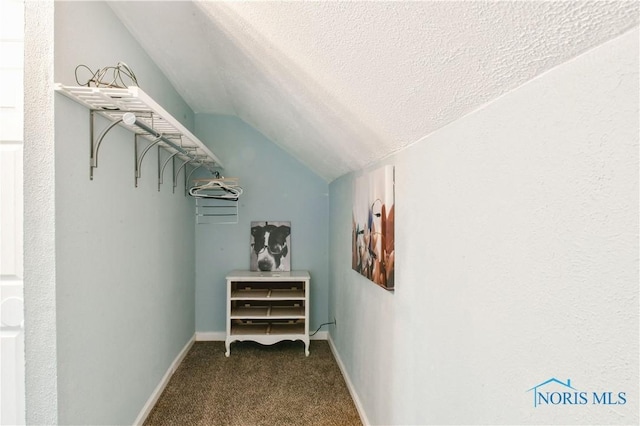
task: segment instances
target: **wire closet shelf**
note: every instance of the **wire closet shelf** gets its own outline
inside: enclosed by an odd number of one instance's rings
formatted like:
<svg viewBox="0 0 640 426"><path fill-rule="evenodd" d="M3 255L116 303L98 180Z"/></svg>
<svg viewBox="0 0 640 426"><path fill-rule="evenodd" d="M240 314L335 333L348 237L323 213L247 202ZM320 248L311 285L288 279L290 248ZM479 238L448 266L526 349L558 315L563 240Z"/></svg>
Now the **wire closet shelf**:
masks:
<svg viewBox="0 0 640 426"><path fill-rule="evenodd" d="M135 182L137 186L143 159L147 152L154 146L158 146L158 191L163 180L164 169L169 161L173 162L173 174L174 192L179 171L186 170L187 165L194 167L190 174L197 168L203 167L212 173L216 173L215 169L223 168L221 161L196 137L177 120L136 85L124 88L74 86L66 86L59 83L55 85L55 90L89 109L90 113L90 179L93 179L94 170L98 165L98 155L100 147L107 133L118 124L134 133L135 143ZM99 135L95 134L95 115L103 116L111 122ZM138 148L140 137L150 143L143 149ZM169 152L167 159L161 160L160 149Z"/></svg>

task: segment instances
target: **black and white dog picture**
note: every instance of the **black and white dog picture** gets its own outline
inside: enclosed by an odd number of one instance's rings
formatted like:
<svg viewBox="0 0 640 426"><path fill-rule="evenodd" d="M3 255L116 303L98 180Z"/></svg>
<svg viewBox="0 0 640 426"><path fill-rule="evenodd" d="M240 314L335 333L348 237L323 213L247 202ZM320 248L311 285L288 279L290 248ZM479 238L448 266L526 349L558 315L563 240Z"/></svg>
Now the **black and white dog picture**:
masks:
<svg viewBox="0 0 640 426"><path fill-rule="evenodd" d="M291 226L291 222L251 222L251 238L250 271L291 271L291 246L290 242Z"/></svg>

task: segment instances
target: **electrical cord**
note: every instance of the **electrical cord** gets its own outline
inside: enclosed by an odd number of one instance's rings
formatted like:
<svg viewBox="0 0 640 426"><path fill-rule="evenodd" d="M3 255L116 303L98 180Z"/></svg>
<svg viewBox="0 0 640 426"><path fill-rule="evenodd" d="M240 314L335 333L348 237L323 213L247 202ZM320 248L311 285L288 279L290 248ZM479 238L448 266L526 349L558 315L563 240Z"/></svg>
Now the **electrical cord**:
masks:
<svg viewBox="0 0 640 426"><path fill-rule="evenodd" d="M87 65L81 64L75 68L75 78L78 85L90 87L92 84L96 87L125 88L129 86L138 86L137 78L129 66L123 62L118 62L116 66L112 66L104 67L93 72ZM82 68L88 70L91 75L86 81L85 83L81 83L78 77L78 70ZM108 80L107 74L111 71L112 72L112 76L111 80ZM127 78L131 84L127 84L123 78L123 76Z"/></svg>
<svg viewBox="0 0 640 426"><path fill-rule="evenodd" d="M310 337L315 335L323 326L328 325L335 324L335 322L333 321L331 322L329 322L321 324L313 333L309 335Z"/></svg>

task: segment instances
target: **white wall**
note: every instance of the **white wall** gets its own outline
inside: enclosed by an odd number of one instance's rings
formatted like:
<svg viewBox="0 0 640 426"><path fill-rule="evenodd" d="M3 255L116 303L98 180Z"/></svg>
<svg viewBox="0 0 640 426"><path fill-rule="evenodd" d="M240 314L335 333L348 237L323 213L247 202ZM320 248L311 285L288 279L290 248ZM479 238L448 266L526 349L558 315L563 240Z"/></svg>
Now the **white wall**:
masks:
<svg viewBox="0 0 640 426"><path fill-rule="evenodd" d="M108 133L100 148L99 167L95 170L93 182L89 180L89 110L61 95L55 95L55 178L40 186L42 191L55 191L55 209L46 213L55 215L55 257L58 423L63 424L129 424L133 422L174 359L195 333L194 211L192 199L184 196L182 179L177 193L172 192L171 179L157 192L157 149L151 149L144 160L139 188L134 188L134 138L131 132L118 127ZM123 61L133 69L143 90L189 127L193 122L193 113L104 2L55 2L55 81L75 86L74 69L80 63L95 69ZM95 132L101 131L108 123L98 118ZM29 209L41 208L34 202Z"/></svg>
<svg viewBox="0 0 640 426"><path fill-rule="evenodd" d="M52 2L25 2L25 75L30 77L25 85L24 124L24 288L25 314L25 362L26 424L56 424L58 420L57 397L56 311L55 216L55 191L51 189L55 180L54 109L53 76L53 56L54 8Z"/></svg>
<svg viewBox="0 0 640 426"><path fill-rule="evenodd" d="M336 315L339 325L330 333L369 420L375 424L638 424L638 92L638 28L558 67L420 141L384 162L396 165L396 292L389 293L350 270L351 203L353 174L331 183L330 316ZM555 405L534 407L530 388L552 377L570 382L579 392L627 392L626 405Z"/></svg>

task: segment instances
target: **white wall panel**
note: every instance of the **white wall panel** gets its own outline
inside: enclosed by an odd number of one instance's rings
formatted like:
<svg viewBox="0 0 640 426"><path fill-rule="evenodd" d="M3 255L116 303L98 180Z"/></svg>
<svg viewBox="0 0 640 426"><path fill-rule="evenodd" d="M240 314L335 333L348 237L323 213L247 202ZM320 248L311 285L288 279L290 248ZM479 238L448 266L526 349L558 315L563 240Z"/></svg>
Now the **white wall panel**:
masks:
<svg viewBox="0 0 640 426"><path fill-rule="evenodd" d="M638 422L638 328L638 208L638 139L639 135L638 34L637 28L554 69L475 112L443 128L389 159L396 171L396 292L390 295L350 270L351 175L331 183L330 317L336 316L339 325L330 334L372 424L633 424ZM552 404L534 407L531 388L549 379L570 380L576 391L587 392L587 404ZM593 404L593 392L626 392L625 404Z"/></svg>

